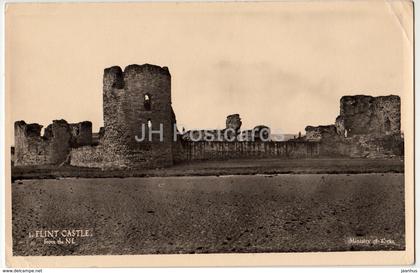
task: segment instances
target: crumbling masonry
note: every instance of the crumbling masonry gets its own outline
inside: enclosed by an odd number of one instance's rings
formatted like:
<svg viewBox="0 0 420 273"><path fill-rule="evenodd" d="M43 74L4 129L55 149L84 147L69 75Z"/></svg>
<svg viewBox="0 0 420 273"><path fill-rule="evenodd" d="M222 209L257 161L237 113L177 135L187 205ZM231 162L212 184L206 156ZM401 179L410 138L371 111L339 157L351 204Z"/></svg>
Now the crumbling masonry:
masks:
<svg viewBox="0 0 420 273"><path fill-rule="evenodd" d="M173 129L176 122L174 113L171 104L171 77L168 68L145 64L147 65L129 65L123 70L116 66L104 70L103 92L104 133L97 147L82 147L71 151L71 164L79 166L109 168L167 167L173 164L173 155L172 151L173 139ZM158 134L152 132L159 130L162 126L162 140ZM145 141L137 141L143 137ZM153 136L149 139L149 133Z"/></svg>
<svg viewBox="0 0 420 273"><path fill-rule="evenodd" d="M226 138L209 141L204 138L194 142L189 137L199 134L201 130L187 132L183 135L178 133L176 126L176 118L171 103L171 77L168 68L146 64L144 65L129 65L123 70L117 66L104 69L103 86L103 102L104 126L99 133L92 134L92 123L87 121L70 125L65 120L54 120L41 136L41 124L27 124L23 121L15 121L15 135L14 164L18 166L27 165L58 165L67 164L86 167L96 167L104 169L123 168L145 168L166 167L182 161L237 158L274 157L280 158L295 157L338 156L363 157L391 157L403 155L403 141L400 130L400 98L396 96L373 97L367 96L344 96L340 102L340 114L333 125L315 127L311 126L306 127L306 135L287 141L264 141L258 138L253 141L245 141L244 137L269 128L265 126L257 126L252 130L239 131L242 123L238 114L228 115L225 130L212 130L210 134L230 133L225 137L234 139L228 142ZM161 135L152 133L161 129Z"/></svg>
<svg viewBox="0 0 420 273"><path fill-rule="evenodd" d="M76 148L85 145L92 145L92 123L88 121L73 124L69 124L64 120L54 120L53 123L46 127L43 136L41 136L41 130L43 126L38 124L27 124L23 121L19 121L15 122L15 147L14 151L15 155L15 165L56 165L66 163L69 158L69 154L72 148Z"/></svg>
<svg viewBox="0 0 420 273"><path fill-rule="evenodd" d="M320 143L320 155L344 155L352 157L366 157L370 158L402 156L404 152L403 139L401 135L401 130L400 109L401 105L400 98L395 95L374 97L361 95L355 96L343 96L340 101L340 114L336 119L336 123L332 125L313 127L315 126L306 126L306 141L316 141Z"/></svg>

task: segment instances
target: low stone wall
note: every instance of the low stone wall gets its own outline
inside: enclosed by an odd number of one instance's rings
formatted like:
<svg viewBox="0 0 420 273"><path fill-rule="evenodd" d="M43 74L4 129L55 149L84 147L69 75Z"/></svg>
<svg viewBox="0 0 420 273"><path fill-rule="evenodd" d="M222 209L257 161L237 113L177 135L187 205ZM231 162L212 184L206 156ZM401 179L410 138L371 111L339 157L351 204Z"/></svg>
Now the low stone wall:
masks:
<svg viewBox="0 0 420 273"><path fill-rule="evenodd" d="M99 146L84 146L79 148L75 148L71 150L70 155L70 165L75 166L86 167L99 168L103 168L104 166L104 151L102 146L98 145Z"/></svg>
<svg viewBox="0 0 420 273"><path fill-rule="evenodd" d="M336 137L332 138L324 138L319 143L319 155L326 157L343 156L353 158L391 158L405 155L404 154L404 140L400 135L396 134L392 135L356 135L351 137L345 138Z"/></svg>
<svg viewBox="0 0 420 273"><path fill-rule="evenodd" d="M315 157L319 155L319 143L315 142L300 141L271 142L208 142L204 141L196 142L192 142L184 141L177 144L174 149L174 161L176 162L200 160L219 160L241 158L269 158L273 157L286 158L298 158Z"/></svg>
<svg viewBox="0 0 420 273"><path fill-rule="evenodd" d="M361 158L359 157L372 158L391 158L404 155L404 141L398 133L393 135L378 136L366 135L361 135L355 136L350 139L346 139L347 143L348 150L348 154L350 157L354 157Z"/></svg>
<svg viewBox="0 0 420 273"><path fill-rule="evenodd" d="M74 166L107 169L107 170L114 169L144 168L151 168L149 154L144 153L142 149L140 149L140 152L136 151L132 151L129 155L131 156L125 156L120 153L115 153L117 152L107 150L105 146L100 144L96 146L85 146L77 148L73 148L70 152L70 165ZM133 162L137 162L137 164L133 164Z"/></svg>
<svg viewBox="0 0 420 273"><path fill-rule="evenodd" d="M197 142L187 141L177 141L173 146L172 151L174 163L203 160L219 160L249 158L311 158L320 156L325 157L352 157L383 158L403 155L403 140L396 135L383 137L361 136L349 138L324 139L320 141L295 141L273 142L222 142L215 142L201 141ZM96 146L86 146L71 149L70 156L70 165L84 167L92 167L104 169L127 168L151 168L147 163L149 160L143 152L132 153L139 157L136 161L139 164L135 166L129 163L133 161L132 158L122 157L115 153L110 153L101 145ZM150 146L151 154L158 147Z"/></svg>

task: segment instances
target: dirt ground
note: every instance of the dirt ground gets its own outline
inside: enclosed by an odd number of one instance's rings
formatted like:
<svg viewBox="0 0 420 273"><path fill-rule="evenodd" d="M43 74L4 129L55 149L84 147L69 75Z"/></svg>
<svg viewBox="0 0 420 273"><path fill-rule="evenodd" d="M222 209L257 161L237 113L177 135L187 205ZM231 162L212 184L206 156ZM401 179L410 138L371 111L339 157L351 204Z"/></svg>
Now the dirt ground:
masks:
<svg viewBox="0 0 420 273"><path fill-rule="evenodd" d="M169 177L67 179L31 180L17 181L12 184L13 236L14 255L81 255L167 253L219 253L375 250L401 250L405 249L404 222L404 175L400 173L370 174L294 174ZM57 230L59 235L54 238L30 238L36 231ZM64 231L74 229L88 230L88 237L77 237Z"/></svg>

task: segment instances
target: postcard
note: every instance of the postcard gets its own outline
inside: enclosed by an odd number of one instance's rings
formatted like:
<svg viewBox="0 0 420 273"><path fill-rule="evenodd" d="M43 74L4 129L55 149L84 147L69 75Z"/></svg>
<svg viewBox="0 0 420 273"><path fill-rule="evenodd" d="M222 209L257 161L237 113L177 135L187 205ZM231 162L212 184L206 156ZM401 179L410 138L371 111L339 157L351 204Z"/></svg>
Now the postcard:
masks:
<svg viewBox="0 0 420 273"><path fill-rule="evenodd" d="M16 267L214 266L333 265L405 265L414 263L414 157L413 2L404 0L386 1L333 1L104 3L7 3L6 8L6 252L8 265Z"/></svg>

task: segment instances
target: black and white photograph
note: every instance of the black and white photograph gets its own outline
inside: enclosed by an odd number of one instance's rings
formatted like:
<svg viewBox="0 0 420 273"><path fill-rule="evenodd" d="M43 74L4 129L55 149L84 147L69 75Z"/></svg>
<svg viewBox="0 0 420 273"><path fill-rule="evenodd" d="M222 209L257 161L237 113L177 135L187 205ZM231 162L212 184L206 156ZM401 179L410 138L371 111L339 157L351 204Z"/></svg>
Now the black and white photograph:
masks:
<svg viewBox="0 0 420 273"><path fill-rule="evenodd" d="M9 261L16 265L19 258L92 256L106 259L107 255L174 257L183 256L188 267L188 260L220 254L227 258L245 254L291 254L388 255L388 259L353 260L354 264L408 264L414 262L414 150L413 3L409 1L335 1L318 1L186 3L9 3L6 7L6 157L6 215ZM340 261L329 259L329 265Z"/></svg>

